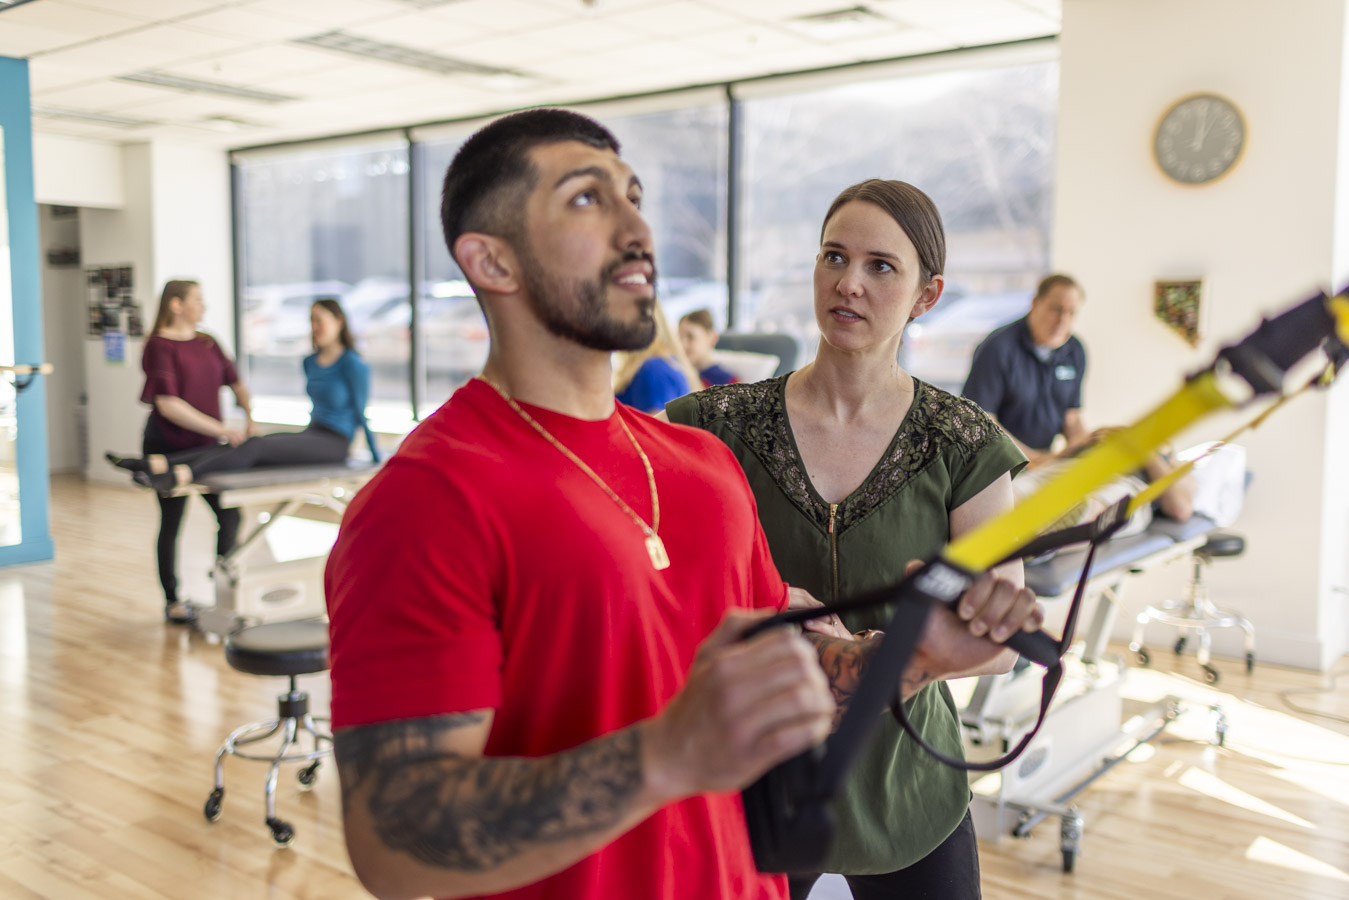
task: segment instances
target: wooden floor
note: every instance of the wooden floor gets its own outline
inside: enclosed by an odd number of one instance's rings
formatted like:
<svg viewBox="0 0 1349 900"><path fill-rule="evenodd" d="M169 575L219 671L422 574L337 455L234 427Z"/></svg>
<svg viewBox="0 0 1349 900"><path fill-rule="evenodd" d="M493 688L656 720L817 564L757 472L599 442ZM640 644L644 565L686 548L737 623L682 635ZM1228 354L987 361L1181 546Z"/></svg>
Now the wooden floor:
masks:
<svg viewBox="0 0 1349 900"><path fill-rule="evenodd" d="M300 793L292 770L282 774L277 810L299 833L291 850L274 850L262 820L262 764L229 760L223 819L211 825L201 808L212 786L212 756L222 737L235 726L272 715L283 682L240 674L225 665L220 647L197 634L164 625L151 556L156 506L148 494L59 478L53 484L54 563L0 570L0 899L217 898L344 898L365 896L351 875L342 842L335 772L327 766L314 792ZM1181 718L1167 743L1145 749L1101 780L1078 801L1087 824L1075 875L1061 874L1057 822L1047 822L1031 837L983 846L984 898L1073 898L1349 898L1349 726L1292 714L1279 702L1278 690L1321 686L1318 676L1262 666L1250 679L1233 664L1223 664L1222 693L1199 684L1192 659L1173 662L1167 652L1155 671L1132 672L1130 692L1142 699L1171 692L1224 705L1231 727L1223 749L1207 743L1209 720L1201 711ZM195 500L183 543L187 588L201 598L211 543L210 516ZM1349 717L1349 691L1299 702ZM315 675L305 679L317 707L327 709L326 680Z"/></svg>

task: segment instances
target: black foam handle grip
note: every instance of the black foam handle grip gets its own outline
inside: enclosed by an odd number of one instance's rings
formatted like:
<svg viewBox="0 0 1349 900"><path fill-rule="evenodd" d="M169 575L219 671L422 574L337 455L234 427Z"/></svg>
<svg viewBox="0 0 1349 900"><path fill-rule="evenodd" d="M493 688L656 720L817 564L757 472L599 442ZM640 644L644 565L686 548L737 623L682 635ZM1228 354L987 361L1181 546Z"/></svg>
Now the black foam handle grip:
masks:
<svg viewBox="0 0 1349 900"><path fill-rule="evenodd" d="M1051 668L1060 664L1060 649L1057 641L1044 631L1037 630L1033 632L1019 631L1005 643L1024 657L1047 668Z"/></svg>

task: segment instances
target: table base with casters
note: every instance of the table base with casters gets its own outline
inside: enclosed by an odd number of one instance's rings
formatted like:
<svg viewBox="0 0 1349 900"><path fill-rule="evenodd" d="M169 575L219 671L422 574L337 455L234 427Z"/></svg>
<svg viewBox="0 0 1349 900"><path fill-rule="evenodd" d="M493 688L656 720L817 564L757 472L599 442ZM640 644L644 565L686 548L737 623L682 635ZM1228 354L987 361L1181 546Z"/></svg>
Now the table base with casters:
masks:
<svg viewBox="0 0 1349 900"><path fill-rule="evenodd" d="M326 614L323 589L323 573L331 543L329 535L311 546L301 547L297 556L277 552L267 539L279 522L312 506L329 510L338 521L357 492L379 469L371 464L343 463L335 465L276 467L210 474L179 493L216 493L223 507L238 507L241 512L240 534L233 551L216 559L211 574L214 585L214 605L198 611L197 627L208 634L227 635L246 625L303 619Z"/></svg>

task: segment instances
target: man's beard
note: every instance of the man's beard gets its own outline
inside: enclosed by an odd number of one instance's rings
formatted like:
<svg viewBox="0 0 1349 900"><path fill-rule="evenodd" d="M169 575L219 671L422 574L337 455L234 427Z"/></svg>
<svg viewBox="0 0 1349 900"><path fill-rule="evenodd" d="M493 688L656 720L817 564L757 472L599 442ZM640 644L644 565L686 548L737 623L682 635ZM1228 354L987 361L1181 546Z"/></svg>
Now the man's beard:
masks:
<svg viewBox="0 0 1349 900"><path fill-rule="evenodd" d="M591 349L608 352L641 350L649 346L655 337L654 300L643 298L637 301L639 316L631 324L620 321L609 314L605 296L607 286L621 266L637 260L651 261L648 254L631 251L605 267L595 280L576 279L569 281L546 274L529 247L520 247L517 254L522 264L521 275L534 311L550 333ZM651 279L654 285L654 265Z"/></svg>

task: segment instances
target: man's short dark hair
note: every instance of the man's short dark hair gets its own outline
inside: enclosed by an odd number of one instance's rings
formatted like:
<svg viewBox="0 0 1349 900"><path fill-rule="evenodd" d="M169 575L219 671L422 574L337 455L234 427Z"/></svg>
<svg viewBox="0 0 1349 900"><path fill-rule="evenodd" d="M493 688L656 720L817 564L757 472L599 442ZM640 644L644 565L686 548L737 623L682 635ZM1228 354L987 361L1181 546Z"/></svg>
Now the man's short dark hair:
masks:
<svg viewBox="0 0 1349 900"><path fill-rule="evenodd" d="M1077 289L1085 300L1085 293L1075 279L1068 275L1060 273L1055 273L1044 278L1039 284L1033 299L1038 300L1044 297L1053 290L1060 287Z"/></svg>
<svg viewBox="0 0 1349 900"><path fill-rule="evenodd" d="M473 134L457 152L446 173L442 189L441 220L447 247L453 257L455 241L464 232L480 232L514 239L521 230L524 203L537 182L538 172L529 157L530 150L538 146L574 140L598 148L619 152L619 142L605 127L585 116L562 109L534 109L508 115L494 121Z"/></svg>

